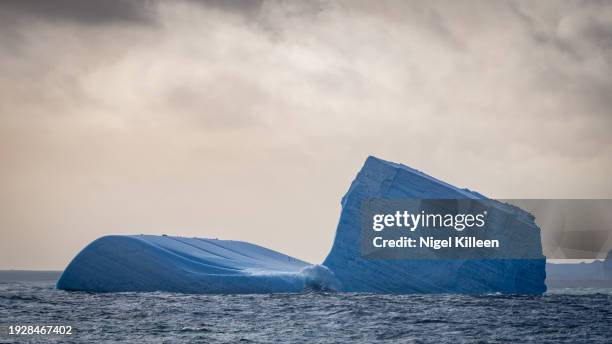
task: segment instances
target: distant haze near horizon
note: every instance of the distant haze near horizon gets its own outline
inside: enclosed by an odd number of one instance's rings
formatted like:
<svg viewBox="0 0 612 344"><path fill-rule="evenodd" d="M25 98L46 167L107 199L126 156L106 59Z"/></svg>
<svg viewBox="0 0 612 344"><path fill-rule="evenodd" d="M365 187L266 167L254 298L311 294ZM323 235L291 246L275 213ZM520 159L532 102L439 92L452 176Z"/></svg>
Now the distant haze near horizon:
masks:
<svg viewBox="0 0 612 344"><path fill-rule="evenodd" d="M90 241L107 234L161 234L246 240L316 264L322 261L330 249L340 212L340 200L368 155L406 164L442 180L496 198L612 198L612 1L305 1L176 1L64 0L60 1L8 0L0 4L0 269L61 270Z"/></svg>

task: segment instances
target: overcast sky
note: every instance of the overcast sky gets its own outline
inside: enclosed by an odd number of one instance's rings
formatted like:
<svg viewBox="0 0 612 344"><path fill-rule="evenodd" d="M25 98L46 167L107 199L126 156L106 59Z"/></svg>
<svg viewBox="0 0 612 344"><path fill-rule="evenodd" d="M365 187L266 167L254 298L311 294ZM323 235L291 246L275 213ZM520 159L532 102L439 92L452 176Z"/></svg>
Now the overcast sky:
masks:
<svg viewBox="0 0 612 344"><path fill-rule="evenodd" d="M499 198L611 198L612 188L612 1L307 1L55 1L0 1L0 269L62 269L84 245L102 235L151 233L247 240L314 263L322 261L331 246L340 210L340 199L368 155L403 163L448 182Z"/></svg>

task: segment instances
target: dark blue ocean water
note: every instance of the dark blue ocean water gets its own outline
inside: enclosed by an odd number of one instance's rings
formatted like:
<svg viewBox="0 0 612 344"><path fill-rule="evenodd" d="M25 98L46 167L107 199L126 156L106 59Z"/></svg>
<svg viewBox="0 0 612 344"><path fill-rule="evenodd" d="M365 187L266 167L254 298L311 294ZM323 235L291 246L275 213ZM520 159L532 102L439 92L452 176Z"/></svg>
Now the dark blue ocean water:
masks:
<svg viewBox="0 0 612 344"><path fill-rule="evenodd" d="M0 322L3 328L0 342L147 342L174 343L178 342L263 343L289 342L298 343L377 342L404 343L513 342L557 343L612 343L612 289L573 289L557 290L540 297L525 296L391 295L320 293L259 295L191 295L164 293L132 293L96 294L55 290L52 282L13 282L0 284ZM72 325L74 334L70 336L44 335L10 336L6 334L8 325L57 325Z"/></svg>

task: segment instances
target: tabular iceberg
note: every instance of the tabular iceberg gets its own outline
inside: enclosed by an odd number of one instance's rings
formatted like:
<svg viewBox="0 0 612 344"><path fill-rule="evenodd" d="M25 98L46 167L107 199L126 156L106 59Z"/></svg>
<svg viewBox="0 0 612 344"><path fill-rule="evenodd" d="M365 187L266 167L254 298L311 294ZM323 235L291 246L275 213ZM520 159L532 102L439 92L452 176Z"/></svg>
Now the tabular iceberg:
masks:
<svg viewBox="0 0 612 344"><path fill-rule="evenodd" d="M393 199L408 198L439 199L485 199L481 194L464 189L459 189L410 168L370 156L342 201L342 211L333 246L323 265L312 265L286 255L246 242L224 240L144 235L103 237L91 243L76 256L63 273L57 284L58 289L100 292L140 291L162 291L192 293L261 293L300 292L306 290L332 290L354 292L402 293L484 293L491 292L537 294L545 291L545 258L540 259L424 260L375 260L362 258L360 250L360 208L362 200L376 197Z"/></svg>
<svg viewBox="0 0 612 344"><path fill-rule="evenodd" d="M588 263L548 263L546 267L547 273L546 285L550 288L612 288L612 249L603 261L598 260Z"/></svg>
<svg viewBox="0 0 612 344"><path fill-rule="evenodd" d="M426 260L422 259L410 260L383 260L365 259L361 257L359 240L361 233L360 211L363 200L375 198L394 199L486 199L482 194L465 189L460 189L403 165L386 161L370 156L342 200L342 211L333 246L323 265L330 269L341 284L341 291L358 292L402 293L488 293L492 292L530 294L540 294L546 291L545 280L545 258L542 254L539 231L532 218L529 226L538 230L533 236L538 240L537 245L530 244L538 250L532 256L541 256L541 259L473 259Z"/></svg>

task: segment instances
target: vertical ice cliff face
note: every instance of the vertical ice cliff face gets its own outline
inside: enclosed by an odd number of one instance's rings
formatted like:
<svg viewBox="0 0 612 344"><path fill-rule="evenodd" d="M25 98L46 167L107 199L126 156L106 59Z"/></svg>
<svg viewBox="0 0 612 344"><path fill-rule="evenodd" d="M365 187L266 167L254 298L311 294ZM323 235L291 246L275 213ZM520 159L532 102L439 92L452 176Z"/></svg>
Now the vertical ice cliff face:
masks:
<svg viewBox="0 0 612 344"><path fill-rule="evenodd" d="M341 290L353 292L410 293L487 293L491 292L533 294L539 294L545 292L545 257L538 259L493 259L471 260L464 259L440 260L375 260L362 258L360 242L361 230L360 211L363 200L372 198L399 199L485 199L484 195L465 189L460 189L431 177L423 173L400 164L396 164L370 156L342 200L342 210L333 246L323 265L330 269L341 284ZM541 255L541 246L538 242L539 252L535 252L536 257Z"/></svg>

